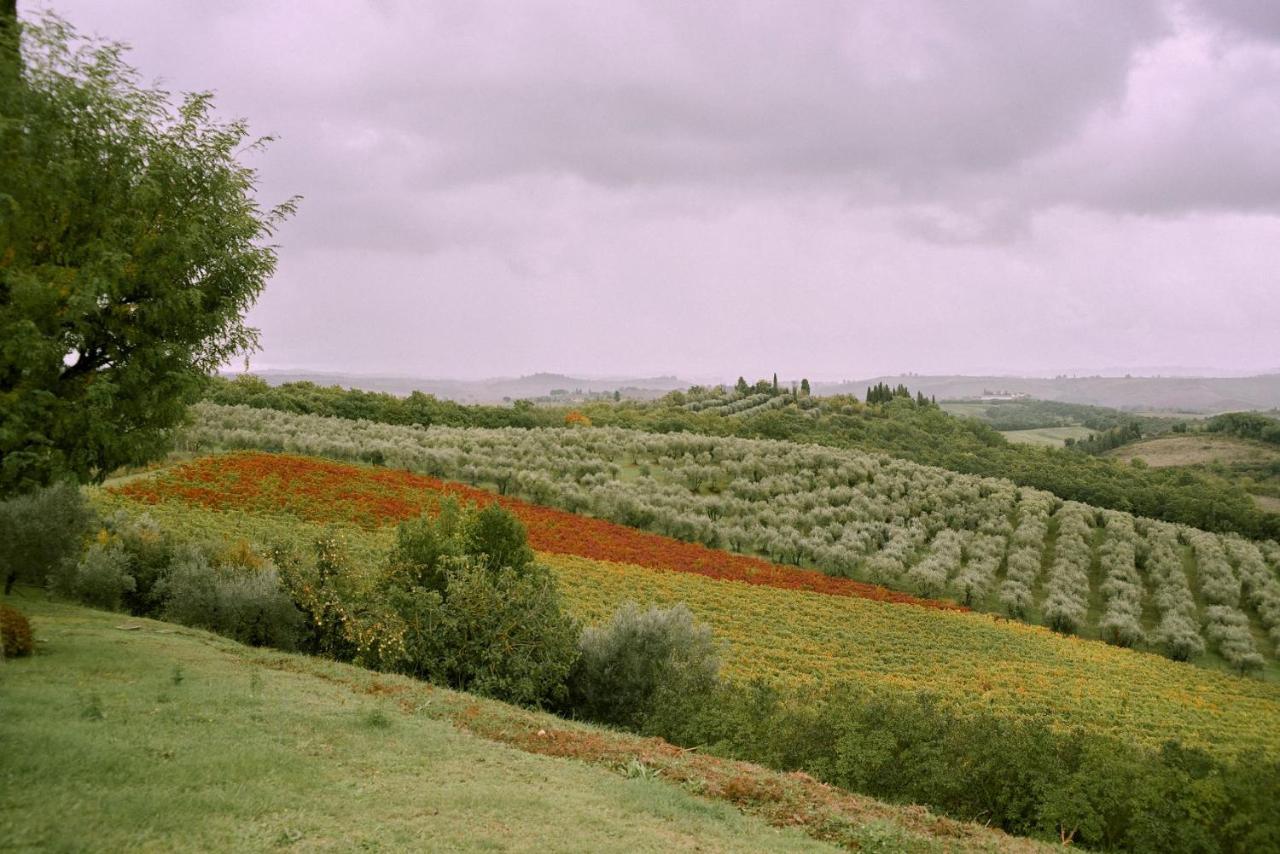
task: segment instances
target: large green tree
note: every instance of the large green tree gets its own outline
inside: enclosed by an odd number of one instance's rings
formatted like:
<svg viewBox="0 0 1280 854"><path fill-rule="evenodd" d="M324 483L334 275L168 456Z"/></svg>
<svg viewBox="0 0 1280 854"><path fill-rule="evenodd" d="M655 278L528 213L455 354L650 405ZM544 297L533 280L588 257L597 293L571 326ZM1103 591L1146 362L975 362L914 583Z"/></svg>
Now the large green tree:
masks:
<svg viewBox="0 0 1280 854"><path fill-rule="evenodd" d="M276 266L273 231L293 210L293 201L265 210L255 200L256 172L241 162L242 155L266 141L250 139L245 122L215 119L208 92L178 98L142 85L117 44L84 40L57 17L19 25L11 0L0 0L0 497L71 475L82 481L100 479L120 465L142 461L161 451L206 375L258 342L243 318Z"/></svg>

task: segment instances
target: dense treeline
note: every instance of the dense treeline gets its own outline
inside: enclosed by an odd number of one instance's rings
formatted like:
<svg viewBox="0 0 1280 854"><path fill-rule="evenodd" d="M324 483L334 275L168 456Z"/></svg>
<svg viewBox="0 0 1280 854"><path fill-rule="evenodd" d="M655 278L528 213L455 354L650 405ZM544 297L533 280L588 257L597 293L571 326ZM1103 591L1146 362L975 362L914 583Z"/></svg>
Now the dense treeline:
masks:
<svg viewBox="0 0 1280 854"><path fill-rule="evenodd" d="M853 397L825 397L817 408L760 406L748 417L725 418L721 413L686 410L689 397L677 391L656 402L589 403L579 407L595 426L615 426L661 433L686 432L708 435L774 439L882 452L899 458L969 474L1010 479L1016 483L1048 491L1062 498L1213 531L1233 531L1255 538L1280 538L1280 515L1260 511L1249 495L1239 487L1186 471L1143 469L1067 451L1008 443L996 430L974 419L961 419L908 396L869 406ZM465 406L418 393L407 398L301 383L272 387L252 376L231 381L214 379L207 400L290 412L364 419L388 424L499 427L559 426L564 424L567 410L520 404L511 407Z"/></svg>
<svg viewBox="0 0 1280 854"><path fill-rule="evenodd" d="M1254 412L1236 412L1218 415L1208 420L1204 429L1209 432L1216 432L1280 445L1280 419L1271 415Z"/></svg>
<svg viewBox="0 0 1280 854"><path fill-rule="evenodd" d="M1137 441L1145 437L1141 424L1135 420L1123 422L1112 428L1096 433L1091 433L1088 437L1081 439L1066 438L1065 446L1070 449L1090 454L1099 454Z"/></svg>
<svg viewBox="0 0 1280 854"><path fill-rule="evenodd" d="M990 401L979 417L997 431L1008 431L1080 425L1095 431L1106 431L1136 421L1146 435L1164 432L1185 421L1170 417L1138 415L1118 409L1096 406L1035 399L1019 399L1000 401Z"/></svg>
<svg viewBox="0 0 1280 854"><path fill-rule="evenodd" d="M526 401L517 401L511 406L464 405L419 392L402 397L382 392L372 392L335 386L324 387L305 381L272 386L254 375L241 375L232 380L219 377L212 377L203 397L211 402L296 413L367 420L398 425L473 427L518 427L563 426L565 413L558 409L537 407Z"/></svg>

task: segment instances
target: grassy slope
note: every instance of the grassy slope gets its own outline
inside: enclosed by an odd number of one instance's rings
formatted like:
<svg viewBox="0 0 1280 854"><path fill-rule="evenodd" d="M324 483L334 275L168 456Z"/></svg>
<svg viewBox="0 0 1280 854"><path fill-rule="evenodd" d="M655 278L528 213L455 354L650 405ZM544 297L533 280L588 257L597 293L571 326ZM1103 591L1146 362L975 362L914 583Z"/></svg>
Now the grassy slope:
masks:
<svg viewBox="0 0 1280 854"><path fill-rule="evenodd" d="M1109 452L1107 456L1126 462L1139 457L1151 467L1186 466L1213 463L1262 462L1280 458L1280 449L1273 445L1223 435L1205 434L1188 434L1164 436L1130 444Z"/></svg>
<svg viewBox="0 0 1280 854"><path fill-rule="evenodd" d="M203 632L48 602L31 593L16 602L34 618L40 654L0 665L0 847L18 850L260 850L268 848L402 850L825 850L827 846L792 829L776 830L765 823L792 824L851 845L879 842L906 850L1035 850L1038 846L979 828L836 792L800 777L685 753L657 742L586 727L418 683L306 657L248 648ZM634 780L608 770L638 758L649 771ZM585 758L586 763L548 757L538 753Z"/></svg>

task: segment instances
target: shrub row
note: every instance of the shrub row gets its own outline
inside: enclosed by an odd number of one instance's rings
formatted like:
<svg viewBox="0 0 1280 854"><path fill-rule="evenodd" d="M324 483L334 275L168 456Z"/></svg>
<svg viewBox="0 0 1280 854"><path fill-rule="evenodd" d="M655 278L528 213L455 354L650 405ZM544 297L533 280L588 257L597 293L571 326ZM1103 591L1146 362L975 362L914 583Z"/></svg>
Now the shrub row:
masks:
<svg viewBox="0 0 1280 854"><path fill-rule="evenodd" d="M758 684L722 687L709 702L673 703L644 721L644 730L675 742L787 770L802 770L828 783L890 801L921 804L958 818L988 822L1009 832L1093 848L1164 853L1280 850L1280 761L1252 754L1226 762L1171 742L1157 752L1085 731L1061 732L1050 719L1011 718L994 714L958 715L928 693L911 696L878 694L850 684L799 696Z"/></svg>

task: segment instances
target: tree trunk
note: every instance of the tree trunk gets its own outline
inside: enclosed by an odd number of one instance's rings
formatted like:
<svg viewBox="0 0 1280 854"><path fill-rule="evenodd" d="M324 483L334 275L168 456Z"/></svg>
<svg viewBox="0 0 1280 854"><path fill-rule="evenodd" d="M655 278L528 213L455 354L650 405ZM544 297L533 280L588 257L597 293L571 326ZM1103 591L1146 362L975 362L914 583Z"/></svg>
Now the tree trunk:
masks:
<svg viewBox="0 0 1280 854"><path fill-rule="evenodd" d="M20 73L20 58L17 7L17 0L0 0L0 74L7 78L16 78Z"/></svg>

